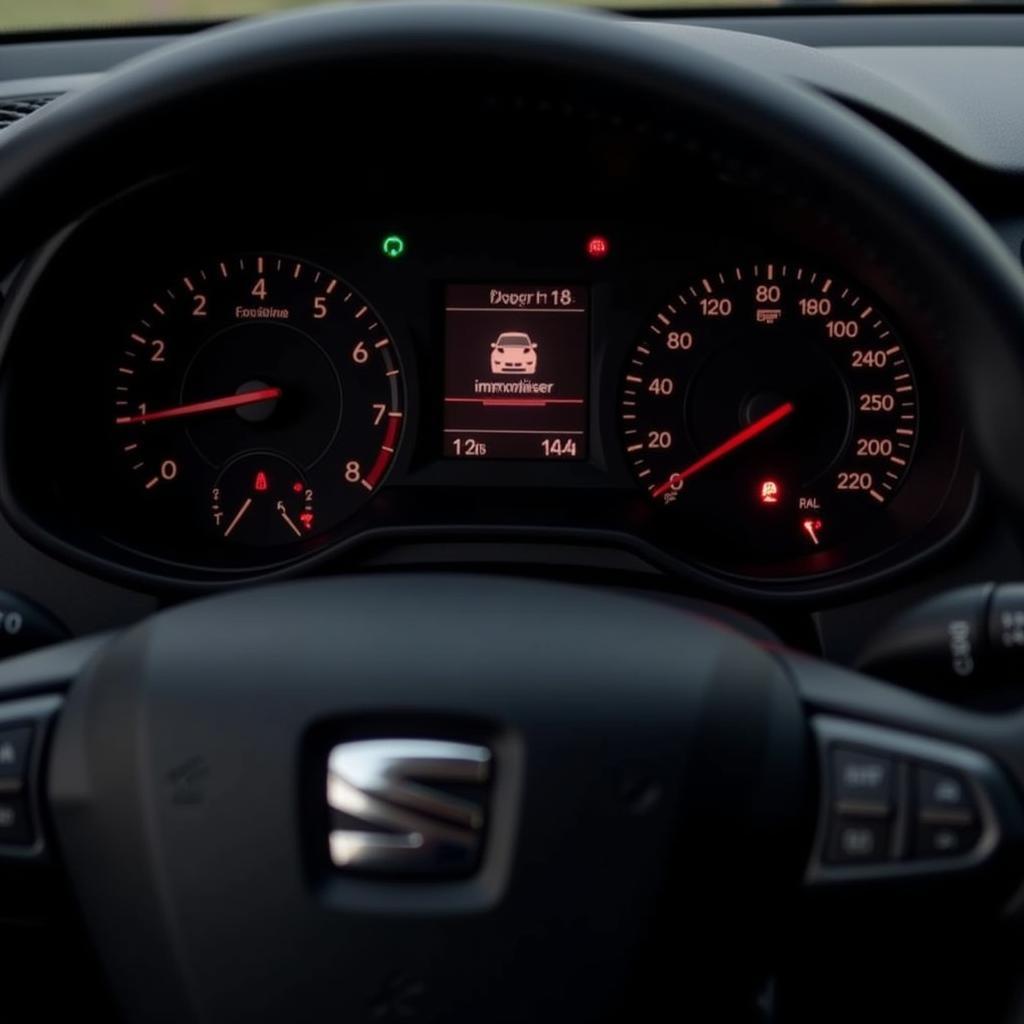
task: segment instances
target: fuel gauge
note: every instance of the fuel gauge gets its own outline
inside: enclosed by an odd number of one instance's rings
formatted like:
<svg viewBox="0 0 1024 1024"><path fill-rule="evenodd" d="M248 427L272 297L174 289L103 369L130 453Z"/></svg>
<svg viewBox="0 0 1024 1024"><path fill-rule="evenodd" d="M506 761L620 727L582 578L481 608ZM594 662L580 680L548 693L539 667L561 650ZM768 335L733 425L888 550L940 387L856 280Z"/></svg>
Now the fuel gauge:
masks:
<svg viewBox="0 0 1024 1024"><path fill-rule="evenodd" d="M313 491L299 469L290 461L272 453L258 452L245 454L228 463L217 479L210 494L210 513L212 524L221 537L230 542L262 547L295 542L312 532L315 519Z"/></svg>

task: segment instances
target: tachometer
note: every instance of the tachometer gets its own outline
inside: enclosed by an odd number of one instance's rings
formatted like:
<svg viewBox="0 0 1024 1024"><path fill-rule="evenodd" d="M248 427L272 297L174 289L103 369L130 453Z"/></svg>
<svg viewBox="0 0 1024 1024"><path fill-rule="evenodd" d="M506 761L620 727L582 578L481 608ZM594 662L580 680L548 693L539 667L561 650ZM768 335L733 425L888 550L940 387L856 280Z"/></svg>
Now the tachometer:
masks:
<svg viewBox="0 0 1024 1024"><path fill-rule="evenodd" d="M189 269L152 296L139 318L120 337L113 369L112 432L118 456L138 491L160 505L164 520L187 523L223 544L263 547L300 542L345 519L377 489L391 464L401 431L403 403L399 358L388 330L366 300L339 276L311 263L282 255L250 254L215 260Z"/></svg>
<svg viewBox="0 0 1024 1024"><path fill-rule="evenodd" d="M874 299L833 275L797 264L768 262L715 272L685 285L654 315L630 355L621 386L620 417L625 452L649 499L689 530L701 530L749 560L764 564L825 551L847 540L892 501L911 470L918 428L918 398L914 375L905 345Z"/></svg>

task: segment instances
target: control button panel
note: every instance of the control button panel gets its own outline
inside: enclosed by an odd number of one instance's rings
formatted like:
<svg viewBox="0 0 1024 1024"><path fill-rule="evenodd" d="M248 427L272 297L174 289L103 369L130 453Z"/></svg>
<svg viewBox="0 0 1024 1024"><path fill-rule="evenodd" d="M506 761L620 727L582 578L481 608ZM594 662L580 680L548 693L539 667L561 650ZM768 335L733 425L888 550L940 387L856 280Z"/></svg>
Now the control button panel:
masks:
<svg viewBox="0 0 1024 1024"><path fill-rule="evenodd" d="M4 792L17 791L26 781L28 773L28 761L33 731L31 724L8 728L0 727L0 793Z"/></svg>
<svg viewBox="0 0 1024 1024"><path fill-rule="evenodd" d="M46 609L22 595L8 591L0 590L0 659L5 658L67 639L70 635L66 627L61 623Z"/></svg>
<svg viewBox="0 0 1024 1024"><path fill-rule="evenodd" d="M894 796L894 781L895 764L891 758L865 751L838 746L832 750L832 775L837 803L866 814L886 815L891 812Z"/></svg>
<svg viewBox="0 0 1024 1024"><path fill-rule="evenodd" d="M961 826L922 824L918 828L915 838L914 849L915 855L920 858L962 857L968 855L977 845L981 837L980 829L975 826Z"/></svg>
<svg viewBox="0 0 1024 1024"><path fill-rule="evenodd" d="M33 834L27 804L23 797L0 796L0 846L7 845L23 846L32 844Z"/></svg>
<svg viewBox="0 0 1024 1024"><path fill-rule="evenodd" d="M1020 677L1024 662L1024 582L998 584L976 584L943 592L900 612L870 643L859 659L859 666L864 672L987 711L1020 705Z"/></svg>
<svg viewBox="0 0 1024 1024"><path fill-rule="evenodd" d="M62 703L57 696L45 696L16 701L0 702L0 860L38 859L44 856L43 836L38 826L41 779L42 747L51 721Z"/></svg>
<svg viewBox="0 0 1024 1024"><path fill-rule="evenodd" d="M970 792L969 784L962 774L953 771L930 768L919 768L916 772L916 795L920 816L926 821L942 824L969 824L976 816L976 808Z"/></svg>
<svg viewBox="0 0 1024 1024"><path fill-rule="evenodd" d="M813 720L823 770L819 824L807 881L815 883L933 873L975 866L988 858L1002 838L996 796L1005 783L995 765L981 754L946 743L878 727L822 716Z"/></svg>
<svg viewBox="0 0 1024 1024"><path fill-rule="evenodd" d="M866 864L883 862L890 857L892 848L892 832L890 823L885 820L866 820L853 816L837 815L833 821L827 859L832 863L857 863Z"/></svg>

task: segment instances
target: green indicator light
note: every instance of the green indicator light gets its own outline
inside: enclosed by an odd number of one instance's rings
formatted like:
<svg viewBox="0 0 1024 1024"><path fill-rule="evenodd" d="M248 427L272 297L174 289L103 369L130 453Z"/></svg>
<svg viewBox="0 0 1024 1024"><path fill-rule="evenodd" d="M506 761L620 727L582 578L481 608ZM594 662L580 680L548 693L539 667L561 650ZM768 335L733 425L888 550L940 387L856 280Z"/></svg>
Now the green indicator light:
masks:
<svg viewBox="0 0 1024 1024"><path fill-rule="evenodd" d="M382 251L388 257L394 259L400 257L405 250L405 240L400 236L392 234L384 238L382 245Z"/></svg>

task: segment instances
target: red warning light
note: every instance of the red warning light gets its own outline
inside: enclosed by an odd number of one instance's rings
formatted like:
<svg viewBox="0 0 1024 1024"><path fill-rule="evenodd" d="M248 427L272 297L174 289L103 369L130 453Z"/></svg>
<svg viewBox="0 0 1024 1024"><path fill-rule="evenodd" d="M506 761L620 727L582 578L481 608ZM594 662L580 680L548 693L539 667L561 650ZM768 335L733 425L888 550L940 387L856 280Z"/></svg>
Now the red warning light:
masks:
<svg viewBox="0 0 1024 1024"><path fill-rule="evenodd" d="M258 471L255 478L254 485L254 490L258 492L266 492L269 488L268 478L264 471Z"/></svg>
<svg viewBox="0 0 1024 1024"><path fill-rule="evenodd" d="M761 484L759 490L759 497L762 504L769 505L778 504L781 493L779 485L774 479L766 479Z"/></svg>
<svg viewBox="0 0 1024 1024"><path fill-rule="evenodd" d="M304 512L300 514L299 519L305 529L308 530L312 529L314 518L314 514L311 512Z"/></svg>
<svg viewBox="0 0 1024 1024"><path fill-rule="evenodd" d="M610 248L607 238L595 235L590 237L587 241L586 246L586 252L587 256L593 259L601 259L605 257L609 254Z"/></svg>
<svg viewBox="0 0 1024 1024"><path fill-rule="evenodd" d="M823 527L822 519L806 519L802 521L802 528L816 547L820 544L820 533Z"/></svg>
<svg viewBox="0 0 1024 1024"><path fill-rule="evenodd" d="M304 487L301 481L298 481L294 483L292 488L294 493L299 494L303 493Z"/></svg>

